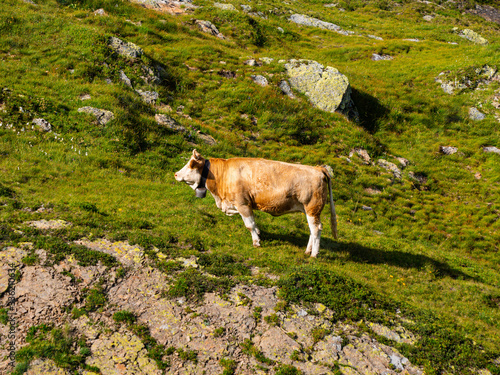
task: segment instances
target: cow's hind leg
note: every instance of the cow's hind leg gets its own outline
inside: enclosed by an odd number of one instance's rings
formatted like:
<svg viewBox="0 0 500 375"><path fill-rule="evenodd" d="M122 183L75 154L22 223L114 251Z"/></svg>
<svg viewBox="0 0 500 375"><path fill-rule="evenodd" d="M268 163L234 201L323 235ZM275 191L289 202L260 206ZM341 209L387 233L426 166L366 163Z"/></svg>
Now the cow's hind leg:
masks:
<svg viewBox="0 0 500 375"><path fill-rule="evenodd" d="M242 218L247 229L249 229L251 233L253 244L253 246L258 247L260 246L260 237L259 239L260 232L257 226L254 218L252 209L247 206L239 206L238 211Z"/></svg>
<svg viewBox="0 0 500 375"><path fill-rule="evenodd" d="M317 216L312 216L306 215L310 230L311 233L305 254L311 254L312 257L316 257L319 251L320 245L320 241L322 226L319 215Z"/></svg>

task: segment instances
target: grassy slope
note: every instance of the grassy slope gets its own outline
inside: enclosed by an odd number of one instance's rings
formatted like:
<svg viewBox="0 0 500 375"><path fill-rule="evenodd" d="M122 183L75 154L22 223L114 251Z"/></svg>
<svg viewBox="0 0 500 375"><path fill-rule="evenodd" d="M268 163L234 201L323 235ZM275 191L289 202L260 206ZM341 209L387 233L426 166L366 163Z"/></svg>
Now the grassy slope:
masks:
<svg viewBox="0 0 500 375"><path fill-rule="evenodd" d="M268 19L250 19L241 12L222 11L208 6L188 15L174 17L152 12L122 1L79 1L60 4L51 0L40 1L37 8L16 0L5 0L0 11L0 48L2 52L0 85L13 91L3 99L6 112L0 114L3 124L14 124L16 131L0 129L1 185L15 191L14 198L5 192L0 213L3 224L18 225L35 217L19 208L53 204L53 216L74 222L76 226L61 235L71 239L79 236L121 238L139 241L143 236L173 238L180 243L193 243L192 254L202 249L239 255L250 262L281 273L293 265L309 264L351 278L392 299L457 322L463 334L492 351L500 346L499 273L499 155L483 154L481 145L500 146L498 124L492 115L478 124L467 119L467 110L499 85L494 83L480 98L473 94L449 96L433 80L441 71L499 62L500 27L456 10L420 4L390 5L386 11L383 1L343 13L318 1L303 1L287 5L278 2L250 3L256 10L268 11ZM247 231L238 218L230 218L217 211L212 198L197 201L189 188L175 183L172 174L184 164L192 146L181 136L156 128L153 109L142 105L136 94L118 81L119 69L138 77L138 65L110 55L104 41L113 34L144 48L143 62L158 61L166 67L169 77L159 90L162 101L175 109L181 104L193 120L172 114L178 121L211 134L220 142L214 146L196 146L206 156L228 157L237 155L258 156L309 164L328 163L336 173L335 195L341 240L334 242L326 224L319 260L311 260L303 255L308 235L305 219L298 214L277 218L257 213L257 221L263 233L263 248L253 249ZM264 89L249 81L250 74L274 73L268 80L277 84L283 69L279 64L252 68L242 64L248 57L265 57L278 59L309 58L337 68L349 77L363 122L358 126L337 115L314 110L304 98L294 102L283 96L274 85ZM404 156L412 162L408 170L427 174L426 189L418 189L405 177L401 183L377 167L360 165L355 156L351 165L343 159L353 147L365 147L373 157ZM298 26L285 21L289 10L314 16L361 33L382 36L383 41ZM105 126L96 125L90 116L75 111L85 104L114 111L117 119ZM229 39L224 42L197 31L190 19L211 19ZM475 45L450 32L454 26L474 29L491 42L485 47ZM28 131L33 117L43 117L52 123L58 136ZM458 146L462 155L442 156L437 152L440 145ZM386 53L395 57L392 61L371 62L371 53ZM236 80L226 79L216 73L222 69L236 71ZM102 214L92 214L83 209L85 203L93 203ZM370 186L384 190L374 197L363 191ZM92 11L104 6L108 17L93 16ZM428 13L438 14L432 23L421 20ZM81 103L78 96L88 92L93 99ZM373 207L376 214L358 209L364 204ZM421 43L409 42L402 38L420 38ZM474 172L482 173L482 180L474 179ZM141 21L141 27L124 20ZM20 113L19 105L32 113ZM104 83L109 76L115 84ZM484 112L492 110L486 102ZM284 27L283 35L275 27Z"/></svg>

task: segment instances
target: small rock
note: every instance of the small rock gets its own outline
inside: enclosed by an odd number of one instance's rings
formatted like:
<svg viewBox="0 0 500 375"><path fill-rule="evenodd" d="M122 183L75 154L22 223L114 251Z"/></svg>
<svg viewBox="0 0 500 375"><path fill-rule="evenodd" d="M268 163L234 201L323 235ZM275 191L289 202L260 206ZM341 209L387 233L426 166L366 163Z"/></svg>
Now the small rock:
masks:
<svg viewBox="0 0 500 375"><path fill-rule="evenodd" d="M488 44L488 40L487 40L477 33L472 30L468 29L465 29L458 33L459 36L464 38L474 43L481 45L486 45Z"/></svg>
<svg viewBox="0 0 500 375"><path fill-rule="evenodd" d="M292 90L287 80L282 80L279 84L278 86L284 94L291 98L291 99L295 99L296 98L292 91Z"/></svg>
<svg viewBox="0 0 500 375"><path fill-rule="evenodd" d="M417 42L418 42L422 41L416 38L410 38L408 39L403 39L404 41Z"/></svg>
<svg viewBox="0 0 500 375"><path fill-rule="evenodd" d="M258 60L260 60L265 63L267 64L271 64L274 60L275 59L267 57L263 57Z"/></svg>
<svg viewBox="0 0 500 375"><path fill-rule="evenodd" d="M132 84L131 81L123 71L124 70L120 70L119 74L121 75L119 77L122 82L123 82L128 86L132 88Z"/></svg>
<svg viewBox="0 0 500 375"><path fill-rule="evenodd" d="M262 63L254 59L249 59L245 61L244 60L244 64L250 66L262 66Z"/></svg>
<svg viewBox="0 0 500 375"><path fill-rule="evenodd" d="M88 100L92 99L90 98L92 97L88 94L82 94L79 96L79 100L83 101Z"/></svg>
<svg viewBox="0 0 500 375"><path fill-rule="evenodd" d="M429 22L433 20L435 17L431 15L425 15L423 18L424 20Z"/></svg>
<svg viewBox="0 0 500 375"><path fill-rule="evenodd" d="M367 194L374 195L383 193L382 192L382 191L378 189L369 187L364 190Z"/></svg>
<svg viewBox="0 0 500 375"><path fill-rule="evenodd" d="M408 160L402 157L398 157L396 158L400 164L401 168L403 169L407 167L410 163Z"/></svg>
<svg viewBox="0 0 500 375"><path fill-rule="evenodd" d="M477 108L473 107L469 109L468 114L469 114L469 118L474 121L480 121L485 119L486 117L486 115L480 112Z"/></svg>
<svg viewBox="0 0 500 375"><path fill-rule="evenodd" d="M213 5L218 8L224 10L226 10L237 11L236 7L232 4L228 3L229 4L215 2Z"/></svg>
<svg viewBox="0 0 500 375"><path fill-rule="evenodd" d="M401 172L399 168L393 163L389 162L384 159L379 159L377 162L378 165L383 168L392 172L393 172L393 174L397 179L401 179Z"/></svg>
<svg viewBox="0 0 500 375"><path fill-rule="evenodd" d="M483 147L483 151L486 152L491 152L495 153L500 154L500 149L496 148L498 147L490 146L485 146L487 147Z"/></svg>
<svg viewBox="0 0 500 375"><path fill-rule="evenodd" d="M41 131L46 132L50 132L52 128L52 126L49 122L44 119L40 118L37 118L32 120L32 121Z"/></svg>
<svg viewBox="0 0 500 375"><path fill-rule="evenodd" d="M129 42L125 42L119 38L113 37L108 38L108 45L116 52L120 55L127 57L134 58L138 58L143 54L143 50L139 47L133 43Z"/></svg>
<svg viewBox="0 0 500 375"><path fill-rule="evenodd" d="M158 92L152 91L148 91L136 90L136 91L142 98L145 103L150 104L154 104L158 100L159 96Z"/></svg>
<svg viewBox="0 0 500 375"><path fill-rule="evenodd" d="M106 11L102 8L101 8L94 11L94 15L99 16L106 16L108 15Z"/></svg>
<svg viewBox="0 0 500 375"><path fill-rule="evenodd" d="M268 82L267 80L264 76L260 75L251 75L250 77L254 82L263 87L268 86Z"/></svg>
<svg viewBox="0 0 500 375"><path fill-rule="evenodd" d="M179 124L175 120L168 116L163 114L156 114L155 116L155 120L156 120L158 124L166 127L177 132L187 133L187 129Z"/></svg>
<svg viewBox="0 0 500 375"><path fill-rule="evenodd" d="M383 38L379 37L380 36L371 35L367 35L369 38L381 41L383 41Z"/></svg>
<svg viewBox="0 0 500 375"><path fill-rule="evenodd" d="M203 32L213 35L220 39L226 39L224 35L221 33L219 31L215 25L209 21L201 20L195 20L196 25L198 25L199 29Z"/></svg>
<svg viewBox="0 0 500 375"><path fill-rule="evenodd" d="M205 143L209 145L213 145L217 144L217 141L211 136L201 132L202 131L197 131L196 135L199 138Z"/></svg>
<svg viewBox="0 0 500 375"><path fill-rule="evenodd" d="M316 27L333 31L343 35L349 35L354 33L349 31L344 30L339 26L332 23L326 22L306 15L298 14L293 14L289 19L289 21L302 25Z"/></svg>
<svg viewBox="0 0 500 375"><path fill-rule="evenodd" d="M25 224L26 224L30 226L41 230L54 229L60 229L68 227L72 225L72 224L63 220L48 220L42 219L42 220L26 222Z"/></svg>
<svg viewBox="0 0 500 375"><path fill-rule="evenodd" d="M409 173L408 171L408 176L412 179L423 185L424 184L427 182L427 177L422 174L413 172L414 171L410 171Z"/></svg>
<svg viewBox="0 0 500 375"><path fill-rule="evenodd" d="M372 207L367 206L363 205L362 206L362 210L367 211L371 211L373 210Z"/></svg>
<svg viewBox="0 0 500 375"><path fill-rule="evenodd" d="M352 158L354 154L356 154L363 160L363 164L369 165L371 163L371 159L367 151L363 149L359 148L354 148L356 149L351 150L349 154L349 158Z"/></svg>
<svg viewBox="0 0 500 375"><path fill-rule="evenodd" d="M372 55L371 59L374 61L391 60L393 59L393 57L389 55L385 55L373 54Z"/></svg>
<svg viewBox="0 0 500 375"><path fill-rule="evenodd" d="M281 27L277 27L277 30L281 33L283 34L284 33L284 29Z"/></svg>
<svg viewBox="0 0 500 375"><path fill-rule="evenodd" d="M224 70L220 70L222 71L217 72L217 74L225 78L232 79L234 79L236 77L236 73L232 71L222 69Z"/></svg>
<svg viewBox="0 0 500 375"><path fill-rule="evenodd" d="M477 172L478 173L475 173L474 177L476 178L474 179L480 180L482 177L481 173Z"/></svg>
<svg viewBox="0 0 500 375"><path fill-rule="evenodd" d="M458 148L457 147L449 146L440 146L439 149L440 152L446 155L450 155L454 154L458 152Z"/></svg>
<svg viewBox="0 0 500 375"><path fill-rule="evenodd" d="M250 12L252 9L252 7L248 5L242 4L240 5L244 12Z"/></svg>
<svg viewBox="0 0 500 375"><path fill-rule="evenodd" d="M114 119L114 114L110 111L95 108L93 107L87 106L78 109L78 112L82 112L94 115L96 118L99 124L104 125L113 119Z"/></svg>

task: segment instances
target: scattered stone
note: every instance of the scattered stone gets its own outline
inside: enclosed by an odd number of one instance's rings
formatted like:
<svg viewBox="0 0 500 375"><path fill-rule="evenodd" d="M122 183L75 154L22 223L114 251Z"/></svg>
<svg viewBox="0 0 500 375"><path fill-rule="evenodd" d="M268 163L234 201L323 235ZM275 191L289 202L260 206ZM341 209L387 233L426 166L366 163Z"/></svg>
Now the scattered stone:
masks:
<svg viewBox="0 0 500 375"><path fill-rule="evenodd" d="M119 74L121 75L119 77L121 81L125 83L128 87L132 88L132 84L131 81L124 72L123 70L120 70Z"/></svg>
<svg viewBox="0 0 500 375"><path fill-rule="evenodd" d="M377 162L378 165L383 168L389 171L393 172L394 177L398 178L396 179L401 179L401 170L393 163L386 161L388 160L383 159L379 159Z"/></svg>
<svg viewBox="0 0 500 375"><path fill-rule="evenodd" d="M69 375L69 372L61 368L57 367L54 361L47 359L36 359L31 362L28 371L25 373L28 375Z"/></svg>
<svg viewBox="0 0 500 375"><path fill-rule="evenodd" d="M236 77L236 73L232 71L226 70L223 69L216 73L224 78L233 79Z"/></svg>
<svg viewBox="0 0 500 375"><path fill-rule="evenodd" d="M306 15L298 14L294 14L290 16L289 20L300 25L316 27L333 31L343 35L350 35L354 32L344 30L339 26L332 23L326 22Z"/></svg>
<svg viewBox="0 0 500 375"><path fill-rule="evenodd" d="M376 54L374 53L371 58L374 61L388 60L392 60L393 58L392 56L383 54L383 55Z"/></svg>
<svg viewBox="0 0 500 375"><path fill-rule="evenodd" d="M362 205L362 210L367 211L371 211L373 210L372 207L368 206Z"/></svg>
<svg viewBox="0 0 500 375"><path fill-rule="evenodd" d="M227 38L222 34L221 34L214 24L213 25L210 21L200 20L195 20L196 26L197 24L199 28L202 32L210 34L217 37L217 38L225 40Z"/></svg>
<svg viewBox="0 0 500 375"><path fill-rule="evenodd" d="M465 29L461 31L458 31L458 28L454 27L453 31L458 32L459 36L468 40L476 44L482 45L486 45L488 44L488 40L487 40L477 33L472 30L468 29Z"/></svg>
<svg viewBox="0 0 500 375"><path fill-rule="evenodd" d="M383 193L382 192L382 191L378 189L369 187L364 190L367 194L374 195Z"/></svg>
<svg viewBox="0 0 500 375"><path fill-rule="evenodd" d="M456 153L458 152L458 148L457 147L449 146L441 146L440 145L439 150L442 154L449 155L451 155Z"/></svg>
<svg viewBox="0 0 500 375"><path fill-rule="evenodd" d="M352 158L354 154L356 154L363 160L363 164L369 165L371 163L371 159L367 151L363 149L359 148L354 148L356 149L351 150L349 154L349 158Z"/></svg>
<svg viewBox="0 0 500 375"><path fill-rule="evenodd" d="M33 119L32 121L39 129L40 130L44 132L50 132L52 128L52 126L49 122L44 119L40 118L35 118L37 119Z"/></svg>
<svg viewBox="0 0 500 375"><path fill-rule="evenodd" d="M138 58L143 54L143 50L139 47L133 43L129 42L125 42L118 38L114 37L110 37L108 41L108 45L116 52L120 55L131 58Z"/></svg>
<svg viewBox="0 0 500 375"><path fill-rule="evenodd" d="M423 18L424 20L429 22L433 20L435 17L431 15L427 15L423 16Z"/></svg>
<svg viewBox="0 0 500 375"><path fill-rule="evenodd" d="M422 41L416 38L411 38L409 39L402 39L405 41L415 42L419 42Z"/></svg>
<svg viewBox="0 0 500 375"><path fill-rule="evenodd" d="M249 59L245 61L244 60L244 64L250 66L262 66L262 63L261 62L254 59Z"/></svg>
<svg viewBox="0 0 500 375"><path fill-rule="evenodd" d="M113 119L114 119L114 115L113 112L105 110L95 108L93 107L87 106L78 109L78 112L82 112L94 115L96 119L99 124L104 125L106 124Z"/></svg>
<svg viewBox="0 0 500 375"><path fill-rule="evenodd" d="M410 163L406 158L400 157L396 157L396 161L397 159L398 161L399 162L402 169L406 168Z"/></svg>
<svg viewBox="0 0 500 375"><path fill-rule="evenodd" d="M481 173L477 172L478 173L475 173L474 177L476 178L474 179L480 180L482 177Z"/></svg>
<svg viewBox="0 0 500 375"><path fill-rule="evenodd" d="M82 94L79 96L79 100L83 101L88 100L92 99L90 98L92 97L88 94Z"/></svg>
<svg viewBox="0 0 500 375"><path fill-rule="evenodd" d="M410 171L409 173L408 171L408 176L412 179L418 182L419 184L424 185L427 181L427 177L422 174L413 172L414 171Z"/></svg>
<svg viewBox="0 0 500 375"><path fill-rule="evenodd" d="M159 96L158 92L154 91L148 91L136 90L136 91L142 98L145 103L150 104L155 104L159 97Z"/></svg>
<svg viewBox="0 0 500 375"><path fill-rule="evenodd" d="M281 33L283 34L284 33L284 29L281 27L277 27L277 30Z"/></svg>
<svg viewBox="0 0 500 375"><path fill-rule="evenodd" d="M267 86L268 86L268 82L266 78L264 76L260 75L251 75L250 78L257 84L264 87Z"/></svg>
<svg viewBox="0 0 500 375"><path fill-rule="evenodd" d="M173 15L177 15L184 14L188 12L192 11L198 7L192 4L192 0L131 0L134 2L140 4L145 7L159 12L166 13Z"/></svg>
<svg viewBox="0 0 500 375"><path fill-rule="evenodd" d="M155 116L155 120L156 120L158 124L166 127L174 131L179 132L186 133L187 129L179 124L175 120L168 116L163 114L156 114Z"/></svg>
<svg viewBox="0 0 500 375"><path fill-rule="evenodd" d="M359 119L359 114L351 98L351 90L348 79L345 75L341 74L336 68L330 67L325 67L315 61L309 60L291 60L285 65L291 86L306 95L314 106L322 110L329 112L339 112L356 121Z"/></svg>
<svg viewBox="0 0 500 375"><path fill-rule="evenodd" d="M371 35L367 35L368 37L376 40L383 41L383 38L379 37L380 36Z"/></svg>
<svg viewBox="0 0 500 375"><path fill-rule="evenodd" d="M208 145L213 145L217 144L217 141L211 136L200 131L196 131L196 136Z"/></svg>
<svg viewBox="0 0 500 375"><path fill-rule="evenodd" d="M242 4L240 5L244 12L250 12L252 9L252 7L248 5L244 4Z"/></svg>
<svg viewBox="0 0 500 375"><path fill-rule="evenodd" d="M105 82L108 84L112 84L113 83L111 79L109 78L105 78Z"/></svg>
<svg viewBox="0 0 500 375"><path fill-rule="evenodd" d="M25 1L25 3L37 6L37 4L31 0L23 0L24 3Z"/></svg>
<svg viewBox="0 0 500 375"><path fill-rule="evenodd" d="M228 3L221 3L215 2L213 5L218 8L224 10L237 11L236 7L232 4Z"/></svg>
<svg viewBox="0 0 500 375"><path fill-rule="evenodd" d="M108 16L107 12L102 8L101 8L94 11L94 15L99 16Z"/></svg>
<svg viewBox="0 0 500 375"><path fill-rule="evenodd" d="M495 153L500 154L500 149L496 148L498 147L490 146L486 146L488 147L483 147L483 151L486 152L491 152Z"/></svg>
<svg viewBox="0 0 500 375"><path fill-rule="evenodd" d="M266 64L270 64L275 60L272 58L266 57L262 57L258 60L260 60Z"/></svg>
<svg viewBox="0 0 500 375"><path fill-rule="evenodd" d="M291 98L291 99L295 99L296 98L292 91L292 90L287 80L282 80L279 84L278 86L284 94Z"/></svg>
<svg viewBox="0 0 500 375"><path fill-rule="evenodd" d="M473 107L471 107L468 112L469 116L470 119L474 121L480 121L485 119L486 117L486 115L480 112L477 108Z"/></svg>
<svg viewBox="0 0 500 375"><path fill-rule="evenodd" d="M26 222L25 224L30 226L41 230L60 229L66 228L71 226L72 224L63 220L48 220L42 219L42 220Z"/></svg>

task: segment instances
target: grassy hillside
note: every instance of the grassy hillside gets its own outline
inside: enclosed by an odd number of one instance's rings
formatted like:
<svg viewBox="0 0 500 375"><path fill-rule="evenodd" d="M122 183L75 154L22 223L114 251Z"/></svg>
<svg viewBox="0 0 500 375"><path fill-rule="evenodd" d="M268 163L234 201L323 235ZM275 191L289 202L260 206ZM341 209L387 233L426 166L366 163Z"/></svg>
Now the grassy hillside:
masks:
<svg viewBox="0 0 500 375"><path fill-rule="evenodd" d="M174 16L121 0L41 0L34 5L18 0L4 0L0 9L0 245L48 241L47 236L23 224L35 218L62 219L74 224L51 235L69 241L100 238L127 240L148 249L155 245L170 257L206 254L231 254L244 264L262 267L280 276L285 298L336 306L339 319L391 321L401 314L414 322L408 326L422 338L418 347L401 347L411 360L432 372L466 373L472 367L499 373L500 339L500 154L483 152L485 146L500 147L499 112L493 105L494 94L500 95L500 81L449 96L434 79L445 70L458 77L486 65L500 68L500 26L467 12L479 1L460 4L401 1L340 1L334 8L319 0L284 2L229 1L237 10L219 10L211 1L195 0L198 9ZM212 198L197 200L190 188L175 181L172 174L184 165L194 147L206 157L252 156L308 164L329 164L334 170L334 199L337 205L339 240L335 242L326 224L318 260L304 255L309 233L305 218L301 214L275 218L258 212L255 217L262 232L262 248L255 249L240 217L227 217L217 209ZM296 101L283 95L277 84L286 77L280 59L310 59L337 69L348 77L360 116L360 123L315 108L298 92ZM300 26L287 20L291 13L306 14L356 32L348 36L313 27ZM135 60L118 55L107 46L111 35L141 47L144 53ZM400 179L376 164L379 157L397 164L396 156L410 160ZM93 116L77 110L86 105L114 112L114 119L102 126ZM188 130L180 134L156 123L155 114L167 114ZM210 20L227 39L223 40L201 32L193 20ZM490 42L481 46L460 37L453 28L473 30ZM134 89L159 92L155 103L145 103ZM31 120L42 117L52 125L52 132L40 132ZM368 165L350 151L356 148L366 149L374 162ZM468 110L474 106L487 116L482 122L469 119ZM256 73L266 76L270 86L260 87L249 78ZM246 59L273 58L271 64L249 66ZM345 293L353 305L338 304L332 296ZM440 152L440 146L457 146L458 152L450 156ZM308 285L310 293L294 293L289 285ZM392 61L372 61L373 53L391 55ZM148 67L160 71L161 80L148 79ZM216 145L205 144L197 131L214 137ZM327 289L328 283L345 282L345 290ZM240 7L243 3L262 15L247 15ZM120 80L120 70L130 78L134 90ZM328 223L328 209L324 210L323 223ZM102 7L107 15L93 13ZM43 206L51 211L33 212Z"/></svg>

